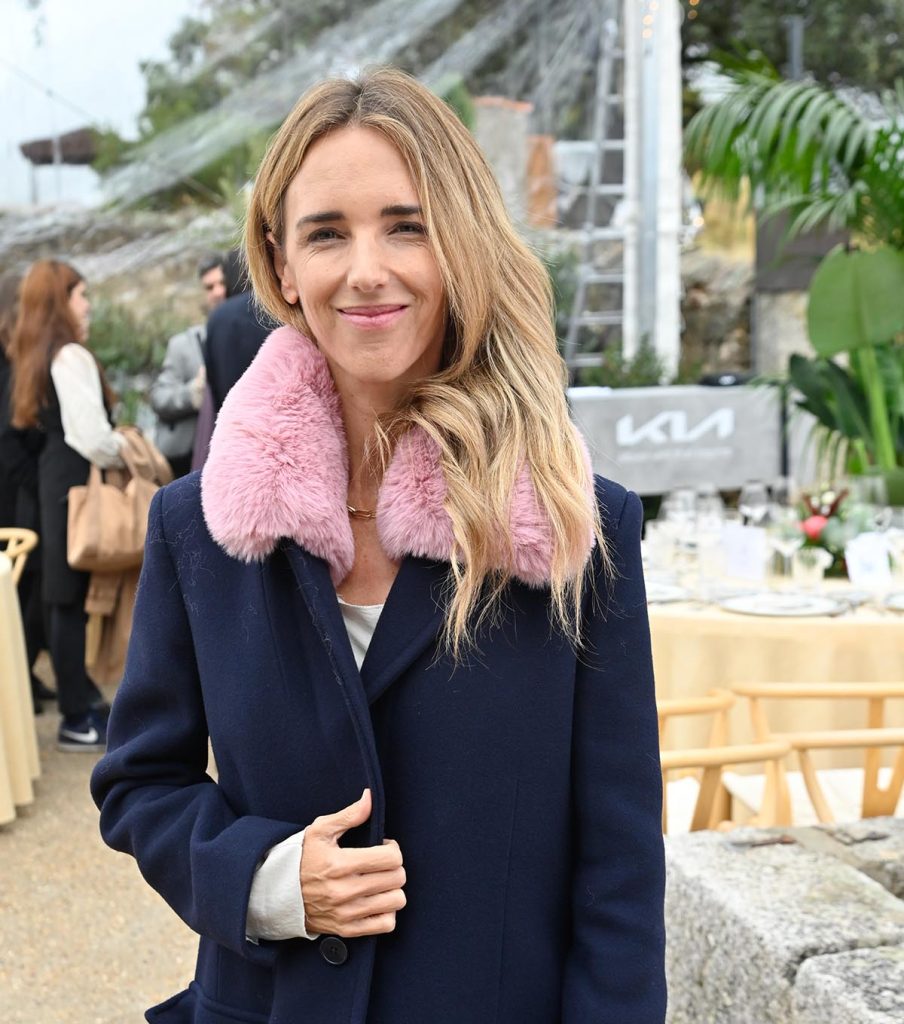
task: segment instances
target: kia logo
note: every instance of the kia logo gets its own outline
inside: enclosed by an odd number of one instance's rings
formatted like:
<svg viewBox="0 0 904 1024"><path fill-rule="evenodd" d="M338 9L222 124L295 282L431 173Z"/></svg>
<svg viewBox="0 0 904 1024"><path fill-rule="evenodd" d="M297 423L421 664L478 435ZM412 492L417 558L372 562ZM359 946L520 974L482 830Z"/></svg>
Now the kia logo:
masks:
<svg viewBox="0 0 904 1024"><path fill-rule="evenodd" d="M687 412L678 410L661 412L635 429L633 415L627 414L616 421L616 441L619 446L630 447L643 443L658 445L673 443L688 443L696 441L709 432L713 432L720 441L733 435L735 428L735 414L732 408L722 408L711 413L694 426L689 428Z"/></svg>

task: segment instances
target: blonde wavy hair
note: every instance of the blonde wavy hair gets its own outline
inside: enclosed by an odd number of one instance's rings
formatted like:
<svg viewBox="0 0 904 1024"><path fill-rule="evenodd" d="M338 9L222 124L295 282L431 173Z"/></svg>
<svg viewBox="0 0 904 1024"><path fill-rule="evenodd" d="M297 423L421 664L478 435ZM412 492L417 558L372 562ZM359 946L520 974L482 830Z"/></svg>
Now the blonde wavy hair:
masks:
<svg viewBox="0 0 904 1024"><path fill-rule="evenodd" d="M581 445L570 423L565 398L567 375L556 344L552 295L547 271L514 230L492 171L473 138L449 107L413 78L392 68L377 68L354 80L327 80L305 93L273 138L259 170L246 214L245 249L253 288L266 313L314 338L300 307L283 299L272 250L285 244L284 196L312 144L330 132L349 125L379 130L403 155L420 199L428 236L445 287L449 326L442 370L411 388L404 405L379 425L376 445L385 466L395 440L412 425L420 426L438 444L447 486L447 504L457 551L451 552L452 582L444 638L457 657L489 614L499 610L499 599L510 577L499 569L500 553L512 551L508 509L517 473L526 464L551 527L553 546L550 580L552 621L574 642L578 641L590 535L595 536L605 567L609 561Z"/></svg>

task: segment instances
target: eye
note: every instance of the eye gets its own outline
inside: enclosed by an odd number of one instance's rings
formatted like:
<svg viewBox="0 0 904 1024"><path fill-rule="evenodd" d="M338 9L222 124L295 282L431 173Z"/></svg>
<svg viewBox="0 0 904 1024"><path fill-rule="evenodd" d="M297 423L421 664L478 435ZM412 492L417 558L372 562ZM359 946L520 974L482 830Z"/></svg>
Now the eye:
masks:
<svg viewBox="0 0 904 1024"><path fill-rule="evenodd" d="M426 230L424 226L417 222L403 222L396 225L393 230L398 233L407 234L409 233L414 234L426 235Z"/></svg>
<svg viewBox="0 0 904 1024"><path fill-rule="evenodd" d="M339 237L339 233L333 228L320 228L309 234L307 239L308 243L314 243L333 240Z"/></svg>

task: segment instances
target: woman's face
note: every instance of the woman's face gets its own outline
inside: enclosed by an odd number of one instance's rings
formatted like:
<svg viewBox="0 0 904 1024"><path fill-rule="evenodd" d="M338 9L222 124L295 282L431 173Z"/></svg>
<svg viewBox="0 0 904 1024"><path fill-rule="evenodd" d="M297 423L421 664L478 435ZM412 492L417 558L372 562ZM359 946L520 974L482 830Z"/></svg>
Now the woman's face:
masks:
<svg viewBox="0 0 904 1024"><path fill-rule="evenodd" d="M86 291L85 281L79 281L70 292L69 299L70 309L79 328L80 334L78 340L82 342L86 341L89 335L91 303Z"/></svg>
<svg viewBox="0 0 904 1024"><path fill-rule="evenodd" d="M285 195L285 245L275 262L285 301L300 304L315 340L329 364L340 393L367 391L376 404L395 403L406 385L438 371L441 363L446 317L446 303L441 277L426 233L419 198L401 153L380 133L368 128L346 127L324 136L311 147Z"/></svg>

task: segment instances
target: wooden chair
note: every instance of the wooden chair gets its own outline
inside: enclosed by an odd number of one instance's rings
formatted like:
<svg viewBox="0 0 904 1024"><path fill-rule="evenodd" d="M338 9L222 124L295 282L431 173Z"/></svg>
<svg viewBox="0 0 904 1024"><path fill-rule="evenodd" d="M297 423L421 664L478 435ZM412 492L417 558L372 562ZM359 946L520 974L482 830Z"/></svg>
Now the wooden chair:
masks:
<svg viewBox="0 0 904 1024"><path fill-rule="evenodd" d="M658 701L660 752L663 780L663 832L668 833L669 804L678 805L680 791L693 787L696 792L689 830L732 828L735 823L730 820L730 796L723 785L723 773L726 767L754 763L764 764L766 783L759 809L748 823L769 826L776 823L778 811L778 783L780 762L790 751L788 743L774 740L738 746L729 744L728 712L735 702L734 696L726 690L714 690L704 697ZM663 750L669 721L677 717L706 715L712 717L707 747L672 750ZM669 782L668 775L681 771L683 778Z"/></svg>
<svg viewBox="0 0 904 1024"><path fill-rule="evenodd" d="M894 815L904 787L904 728L885 726L886 701L904 698L904 683L838 683L749 683L733 685L734 693L748 700L755 739L760 742L785 741L796 752L800 767L800 774L781 772L779 780L780 824L810 824L813 812L820 823L833 823L839 815L847 819ZM771 725L763 703L814 700L867 702L866 727L819 730L778 731ZM860 749L865 753L863 767L851 769L816 769L811 755L814 750L841 750ZM891 768L882 768L882 750L894 747L900 748ZM735 796L746 799L740 791L750 781L731 779L730 786ZM805 795L809 798L811 809L806 806ZM826 789L834 792L831 800Z"/></svg>
<svg viewBox="0 0 904 1024"><path fill-rule="evenodd" d="M12 562L12 577L14 585L18 585L29 553L38 545L38 534L28 529L15 527L0 527L0 545L5 545L3 551Z"/></svg>

